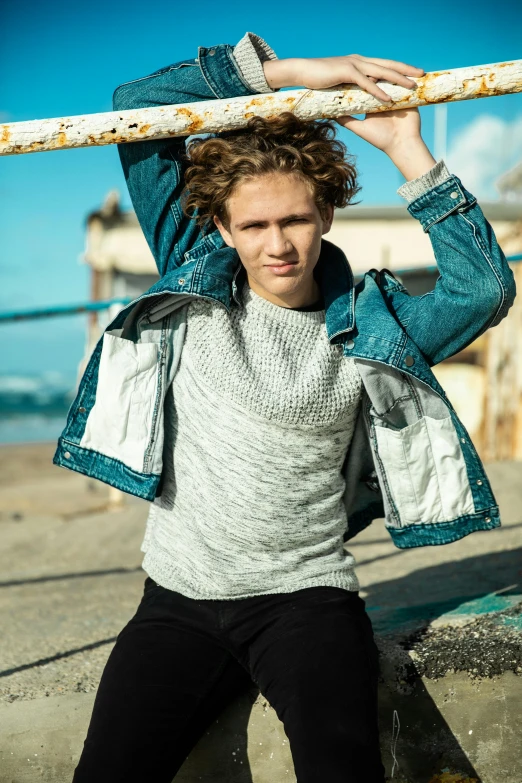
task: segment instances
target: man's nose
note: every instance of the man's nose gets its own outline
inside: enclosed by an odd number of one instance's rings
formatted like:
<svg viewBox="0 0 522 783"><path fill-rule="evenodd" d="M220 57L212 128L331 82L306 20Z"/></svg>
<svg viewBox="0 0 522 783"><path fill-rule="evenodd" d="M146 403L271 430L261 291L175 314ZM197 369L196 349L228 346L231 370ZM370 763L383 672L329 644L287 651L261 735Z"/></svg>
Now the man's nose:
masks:
<svg viewBox="0 0 522 783"><path fill-rule="evenodd" d="M277 257L287 255L292 249L292 244L281 229L277 227L275 227L269 231L266 238L265 251L269 256Z"/></svg>

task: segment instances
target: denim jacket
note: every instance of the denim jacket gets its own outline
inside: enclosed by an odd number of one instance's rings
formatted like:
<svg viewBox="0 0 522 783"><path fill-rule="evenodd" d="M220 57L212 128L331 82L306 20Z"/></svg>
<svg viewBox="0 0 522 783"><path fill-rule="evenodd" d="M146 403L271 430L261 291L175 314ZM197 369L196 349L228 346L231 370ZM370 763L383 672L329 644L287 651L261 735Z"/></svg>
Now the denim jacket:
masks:
<svg viewBox="0 0 522 783"><path fill-rule="evenodd" d="M345 541L381 516L396 546L401 548L452 542L474 531L500 526L498 507L484 469L469 436L430 367L456 353L505 317L516 296L513 275L479 204L457 176L453 176L425 192L408 205L408 211L429 234L440 274L433 292L413 297L389 270L370 269L356 286L345 253L324 239L315 273L325 301L325 328L330 341L355 360L363 382L362 400L351 443L343 467L347 521ZM239 305L245 271L235 250L226 246L216 230L205 235L181 212L180 196L184 181L183 138L119 145L119 152L132 201L162 278L112 320L93 352L72 405L54 457L54 463L92 477L151 502L161 491L164 433L164 401L180 360L185 332L187 305L195 297L204 297L229 310ZM231 45L225 44L209 48L199 47L198 58L184 60L117 88L114 95L115 111L252 94L233 56Z"/></svg>

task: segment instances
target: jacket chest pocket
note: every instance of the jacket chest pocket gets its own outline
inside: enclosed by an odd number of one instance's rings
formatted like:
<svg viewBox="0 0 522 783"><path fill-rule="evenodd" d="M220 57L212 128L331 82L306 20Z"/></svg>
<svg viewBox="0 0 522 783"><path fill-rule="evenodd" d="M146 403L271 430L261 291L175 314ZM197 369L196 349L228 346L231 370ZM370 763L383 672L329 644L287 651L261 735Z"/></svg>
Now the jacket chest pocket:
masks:
<svg viewBox="0 0 522 783"><path fill-rule="evenodd" d="M154 343L135 343L107 331L104 335L99 367L95 403L87 419L85 431L80 445L121 461L133 470L143 473L145 456L154 433L159 377L158 345Z"/></svg>
<svg viewBox="0 0 522 783"><path fill-rule="evenodd" d="M413 423L401 429L396 430L374 424L375 444L379 458L376 462L377 470L384 473L382 484L386 489L398 513L401 525L449 521L475 511L464 458L455 428L450 415L439 419L423 416Z"/></svg>

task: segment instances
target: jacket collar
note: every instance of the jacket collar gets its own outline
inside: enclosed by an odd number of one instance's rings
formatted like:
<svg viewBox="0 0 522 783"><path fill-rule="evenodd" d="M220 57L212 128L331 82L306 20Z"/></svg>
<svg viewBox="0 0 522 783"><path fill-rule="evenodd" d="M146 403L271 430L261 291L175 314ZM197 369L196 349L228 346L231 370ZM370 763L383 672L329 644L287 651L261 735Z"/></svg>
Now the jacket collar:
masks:
<svg viewBox="0 0 522 783"><path fill-rule="evenodd" d="M315 269L315 276L323 295L325 303L325 322L328 339L331 341L340 334L353 331L355 327L355 297L353 273L344 252L337 246L323 239L321 245L321 253Z"/></svg>

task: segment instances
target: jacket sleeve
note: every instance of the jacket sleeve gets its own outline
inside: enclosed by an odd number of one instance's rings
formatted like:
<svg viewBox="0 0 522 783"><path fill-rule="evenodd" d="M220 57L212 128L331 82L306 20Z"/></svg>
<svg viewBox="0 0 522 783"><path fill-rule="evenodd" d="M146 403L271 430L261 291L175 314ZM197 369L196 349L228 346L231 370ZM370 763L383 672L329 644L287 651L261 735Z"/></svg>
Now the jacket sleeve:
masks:
<svg viewBox="0 0 522 783"><path fill-rule="evenodd" d="M423 230L429 234L439 272L434 290L420 296L411 296L402 284L384 269L386 284L384 288L388 303L408 335L418 347L430 365L436 364L462 350L490 327L497 325L507 314L516 296L515 278L490 224L486 219L476 199L464 186L458 176L450 175L408 203L408 212L421 223Z"/></svg>
<svg viewBox="0 0 522 783"><path fill-rule="evenodd" d="M203 237L195 221L188 218L182 212L180 198L184 185L184 172L186 164L183 159L186 137L178 137L174 139L128 143L117 145L132 204L161 275L183 263L185 253L202 244L211 249L222 245L217 229ZM199 47L197 58L184 60L168 66L142 78L121 85L114 91L113 106L115 111L234 97L257 93L245 78L234 56L233 47L225 43L211 48Z"/></svg>

